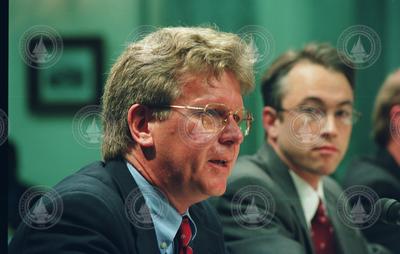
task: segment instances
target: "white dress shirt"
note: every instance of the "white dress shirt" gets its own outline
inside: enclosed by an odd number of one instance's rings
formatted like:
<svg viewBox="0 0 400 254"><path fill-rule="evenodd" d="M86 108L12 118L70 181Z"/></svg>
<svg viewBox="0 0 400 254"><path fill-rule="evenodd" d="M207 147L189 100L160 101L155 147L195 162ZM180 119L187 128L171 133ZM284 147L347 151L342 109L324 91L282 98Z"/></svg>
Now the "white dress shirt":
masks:
<svg viewBox="0 0 400 254"><path fill-rule="evenodd" d="M321 199L325 207L325 201L323 189L323 185L322 181L319 181L316 191L310 184L308 184L305 180L300 177L293 171L289 170L291 176L298 193L307 224L309 229L311 228L311 222L317 210L319 202L319 199Z"/></svg>

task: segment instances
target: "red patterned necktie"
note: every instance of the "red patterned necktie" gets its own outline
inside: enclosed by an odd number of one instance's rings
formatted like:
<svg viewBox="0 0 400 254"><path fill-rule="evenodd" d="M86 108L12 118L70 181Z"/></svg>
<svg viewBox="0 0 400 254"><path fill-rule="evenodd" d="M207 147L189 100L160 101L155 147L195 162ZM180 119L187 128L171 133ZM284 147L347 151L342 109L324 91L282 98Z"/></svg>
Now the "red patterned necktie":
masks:
<svg viewBox="0 0 400 254"><path fill-rule="evenodd" d="M318 208L311 222L312 233L311 233L314 244L315 254L335 254L336 252L335 237L333 228L326 213L322 202L319 200Z"/></svg>
<svg viewBox="0 0 400 254"><path fill-rule="evenodd" d="M190 224L189 219L187 216L184 216L179 230L180 235L179 240L179 254L193 254L193 250L192 249L189 245L190 242L192 237L192 233Z"/></svg>

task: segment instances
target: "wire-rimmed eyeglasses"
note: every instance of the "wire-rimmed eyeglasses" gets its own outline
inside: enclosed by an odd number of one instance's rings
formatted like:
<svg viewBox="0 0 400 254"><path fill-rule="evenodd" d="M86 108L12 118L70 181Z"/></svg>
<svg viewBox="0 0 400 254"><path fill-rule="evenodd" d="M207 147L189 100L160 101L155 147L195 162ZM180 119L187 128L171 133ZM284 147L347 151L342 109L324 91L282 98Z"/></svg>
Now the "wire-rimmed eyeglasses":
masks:
<svg viewBox="0 0 400 254"><path fill-rule="evenodd" d="M169 105L155 106L161 108L170 108L191 110L195 111L193 115L197 115L200 119L203 127L206 131L215 133L223 130L227 126L228 120L231 115L243 134L243 136L247 136L249 133L254 119L252 115L248 110L242 109L234 111L228 109L227 105L216 103L211 103L204 106L205 107L199 106L175 105Z"/></svg>

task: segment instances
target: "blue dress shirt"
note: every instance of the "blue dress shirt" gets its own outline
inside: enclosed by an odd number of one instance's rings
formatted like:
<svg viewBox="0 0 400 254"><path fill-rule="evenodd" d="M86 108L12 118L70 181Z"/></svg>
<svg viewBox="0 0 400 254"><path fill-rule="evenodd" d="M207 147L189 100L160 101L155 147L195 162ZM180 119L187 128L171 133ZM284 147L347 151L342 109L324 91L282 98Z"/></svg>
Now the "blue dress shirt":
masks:
<svg viewBox="0 0 400 254"><path fill-rule="evenodd" d="M149 208L155 231L159 249L161 254L174 254L174 239L178 231L184 215L188 215L192 227L193 233L192 241L195 238L197 230L196 226L190 215L188 210L182 215L170 204L168 200L157 187L152 185L127 161L127 166L131 174L138 186L144 198L146 204Z"/></svg>

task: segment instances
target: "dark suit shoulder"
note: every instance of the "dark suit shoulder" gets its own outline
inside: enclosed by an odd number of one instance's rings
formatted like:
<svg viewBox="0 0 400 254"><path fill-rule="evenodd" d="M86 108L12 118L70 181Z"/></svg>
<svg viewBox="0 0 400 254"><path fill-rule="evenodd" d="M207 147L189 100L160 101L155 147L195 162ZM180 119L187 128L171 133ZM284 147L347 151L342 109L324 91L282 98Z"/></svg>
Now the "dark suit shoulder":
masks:
<svg viewBox="0 0 400 254"><path fill-rule="evenodd" d="M268 172L266 165L262 165L255 155L247 155L239 158L233 170L231 175L228 179L228 184L232 184L238 181L252 181L255 183L259 183L260 180L264 184L269 185L274 184L272 180L267 172Z"/></svg>
<svg viewBox="0 0 400 254"><path fill-rule="evenodd" d="M371 188L381 197L400 198L400 181L380 165L373 158L367 157L358 157L349 164L346 171L343 181L343 186L346 188L356 185L362 185L367 186Z"/></svg>
<svg viewBox="0 0 400 254"><path fill-rule="evenodd" d="M92 193L99 197L106 198L111 195L116 195L116 185L108 171L107 171L104 162L98 161L90 164L82 168L75 173L67 177L60 182L54 187L60 195L63 195L72 192L79 192Z"/></svg>
<svg viewBox="0 0 400 254"><path fill-rule="evenodd" d="M47 229L38 230L22 223L16 232L10 245L10 253L79 253L74 251L79 248L80 253L132 253L132 247L134 243L131 238L125 236L133 234L129 223L124 213L124 203L122 199L116 192L112 183L112 179L105 170L103 162L95 162L83 168L77 172L63 180L53 188L58 197L56 202L46 204L46 208L51 208L55 203L60 211L60 216L56 222ZM36 244L40 242L47 242L44 245Z"/></svg>
<svg viewBox="0 0 400 254"><path fill-rule="evenodd" d="M363 181L370 179L376 179L377 177L384 178L391 178L389 173L384 170L372 157L362 156L364 157L359 157L355 159L350 162L346 169L344 183L360 180Z"/></svg>

